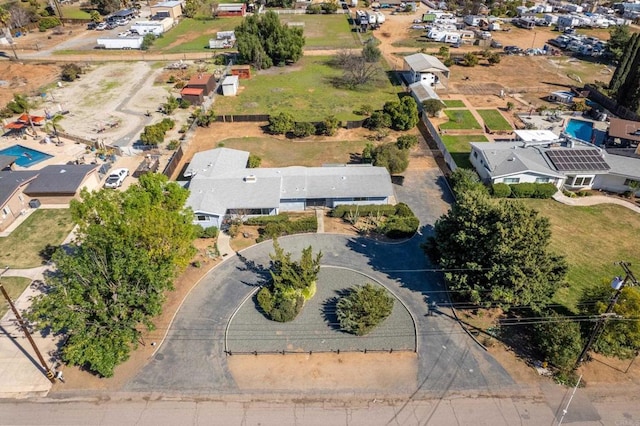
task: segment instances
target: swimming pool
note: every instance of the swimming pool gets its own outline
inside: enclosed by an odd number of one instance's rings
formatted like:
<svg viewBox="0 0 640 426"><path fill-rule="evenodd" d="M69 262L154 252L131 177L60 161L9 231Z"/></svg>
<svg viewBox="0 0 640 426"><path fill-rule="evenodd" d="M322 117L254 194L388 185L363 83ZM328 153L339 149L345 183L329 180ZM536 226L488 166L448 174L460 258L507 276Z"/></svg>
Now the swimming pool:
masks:
<svg viewBox="0 0 640 426"><path fill-rule="evenodd" d="M13 156L18 157L15 163L20 166L27 168L35 164L45 160L53 157L53 156L42 152L19 145L14 145L0 151L0 155Z"/></svg>
<svg viewBox="0 0 640 426"><path fill-rule="evenodd" d="M593 123L581 120L574 119L570 119L566 126L565 131L569 136L588 142L592 142L593 128Z"/></svg>

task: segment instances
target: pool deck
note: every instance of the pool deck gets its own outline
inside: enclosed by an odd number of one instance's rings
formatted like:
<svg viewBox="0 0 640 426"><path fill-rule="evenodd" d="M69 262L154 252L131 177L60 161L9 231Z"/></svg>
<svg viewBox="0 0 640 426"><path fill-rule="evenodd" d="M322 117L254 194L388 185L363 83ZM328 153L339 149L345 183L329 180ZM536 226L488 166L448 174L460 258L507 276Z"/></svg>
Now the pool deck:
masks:
<svg viewBox="0 0 640 426"><path fill-rule="evenodd" d="M85 155L86 151L85 145L61 138L63 144L59 146L53 143L41 144L40 142L44 137L42 132L42 136L37 138L29 137L25 139L21 137L7 136L0 137L0 150L16 145L20 145L24 147L39 151L52 156L52 157L36 163L30 166L25 168L15 165L15 170L38 170L48 165L57 164L65 164L71 161L79 160ZM91 160L88 155L85 159L88 164Z"/></svg>
<svg viewBox="0 0 640 426"><path fill-rule="evenodd" d="M548 120L549 115L535 115L521 114L520 117L525 123L529 123L534 126L534 128L542 130L548 130L558 135L563 131L567 123L572 119L588 122L593 124L593 130L595 131L606 132L608 128L608 122L598 121L592 120L584 117L580 114L575 116L573 112L566 113L560 114L558 115L564 119L562 121L552 122Z"/></svg>

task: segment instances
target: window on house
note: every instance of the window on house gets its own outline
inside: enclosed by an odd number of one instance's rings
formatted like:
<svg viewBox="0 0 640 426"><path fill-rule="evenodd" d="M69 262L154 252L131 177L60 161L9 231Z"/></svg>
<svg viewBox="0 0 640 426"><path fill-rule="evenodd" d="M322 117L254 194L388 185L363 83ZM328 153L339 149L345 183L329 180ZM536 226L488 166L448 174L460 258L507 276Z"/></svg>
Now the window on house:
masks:
<svg viewBox="0 0 640 426"><path fill-rule="evenodd" d="M197 215L197 220L200 221L207 221L208 219L209 218L205 215Z"/></svg>
<svg viewBox="0 0 640 426"><path fill-rule="evenodd" d="M640 181L632 179L626 179L624 182L624 184L625 186L638 185L640 184Z"/></svg>
<svg viewBox="0 0 640 426"><path fill-rule="evenodd" d="M19 193L18 198L21 202L24 202L24 198L22 194L20 194Z"/></svg>
<svg viewBox="0 0 640 426"><path fill-rule="evenodd" d="M503 181L503 183L508 184L514 184L519 183L520 179L518 178L504 178Z"/></svg>
<svg viewBox="0 0 640 426"><path fill-rule="evenodd" d="M366 197L354 197L354 201L366 201L369 199Z"/></svg>
<svg viewBox="0 0 640 426"><path fill-rule="evenodd" d="M4 218L11 213L11 211L9 207L4 207L2 211L2 217Z"/></svg>
<svg viewBox="0 0 640 426"><path fill-rule="evenodd" d="M479 152L475 151L473 153L474 158L478 158L478 153Z"/></svg>
<svg viewBox="0 0 640 426"><path fill-rule="evenodd" d="M550 182L550 178L546 177L538 177L540 178L536 178L536 183L548 183Z"/></svg>
<svg viewBox="0 0 640 426"><path fill-rule="evenodd" d="M590 186L592 182L593 177L582 176L578 176L574 178L573 185L571 186Z"/></svg>

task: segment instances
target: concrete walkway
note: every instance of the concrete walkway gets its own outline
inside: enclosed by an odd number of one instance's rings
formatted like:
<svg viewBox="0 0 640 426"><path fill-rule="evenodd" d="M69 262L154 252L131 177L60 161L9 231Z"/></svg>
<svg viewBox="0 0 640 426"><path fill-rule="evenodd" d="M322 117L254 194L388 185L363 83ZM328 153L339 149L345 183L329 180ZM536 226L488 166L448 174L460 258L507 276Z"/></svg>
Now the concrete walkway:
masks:
<svg viewBox="0 0 640 426"><path fill-rule="evenodd" d="M32 396L43 396L48 393L52 385L45 375L45 371L40 364L34 351L19 325L13 312L9 310L0 320L0 378L0 398L22 398ZM2 275L6 277L25 277L35 281L13 302L18 311L22 313L31 305L31 299L41 293L38 283L43 279L43 274L48 270L49 265L26 269L10 269ZM53 355L57 348L58 339L42 335L37 332L31 335L50 368L54 368L55 357Z"/></svg>
<svg viewBox="0 0 640 426"><path fill-rule="evenodd" d="M322 209L316 209L315 212L317 220L317 233L323 233L325 232L324 225L324 210Z"/></svg>
<svg viewBox="0 0 640 426"><path fill-rule="evenodd" d="M640 213L640 207L635 204L618 198L601 195L597 195L575 198L566 197L560 190L553 195L553 199L563 204L573 206L590 206L602 204L616 204L629 209L637 213Z"/></svg>

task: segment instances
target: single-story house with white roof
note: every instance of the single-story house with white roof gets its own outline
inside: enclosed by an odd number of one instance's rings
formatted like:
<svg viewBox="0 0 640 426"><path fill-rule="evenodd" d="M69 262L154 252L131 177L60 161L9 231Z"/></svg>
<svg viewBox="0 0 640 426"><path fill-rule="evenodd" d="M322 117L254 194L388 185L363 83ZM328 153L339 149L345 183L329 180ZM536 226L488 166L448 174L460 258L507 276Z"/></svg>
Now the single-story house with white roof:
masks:
<svg viewBox="0 0 640 426"><path fill-rule="evenodd" d="M214 226L221 227L227 219L234 217L246 217L264 215L274 215L286 211L301 211L308 207L333 207L343 204L388 204L392 202L394 194L390 176L386 168L367 165L348 165L316 167L247 168L249 152L224 148L219 148L195 154L184 175L191 178L187 185L190 195L186 203L195 212L195 223L205 227Z"/></svg>
<svg viewBox="0 0 640 426"><path fill-rule="evenodd" d="M431 86L435 87L439 84L446 86L450 75L450 71L439 59L434 56L419 53L415 54L409 55L404 58L404 70L409 72L409 83L424 81Z"/></svg>
<svg viewBox="0 0 640 426"><path fill-rule="evenodd" d="M615 155L593 145L572 140L572 146L558 146L558 140L545 145L538 143L532 145L525 142L485 142L471 143L470 161L484 182L489 183L502 183L511 184L528 182L535 183L552 183L557 187L571 190L586 189L600 189L615 192L624 192L630 189L628 185L633 181L640 181L640 157Z"/></svg>

